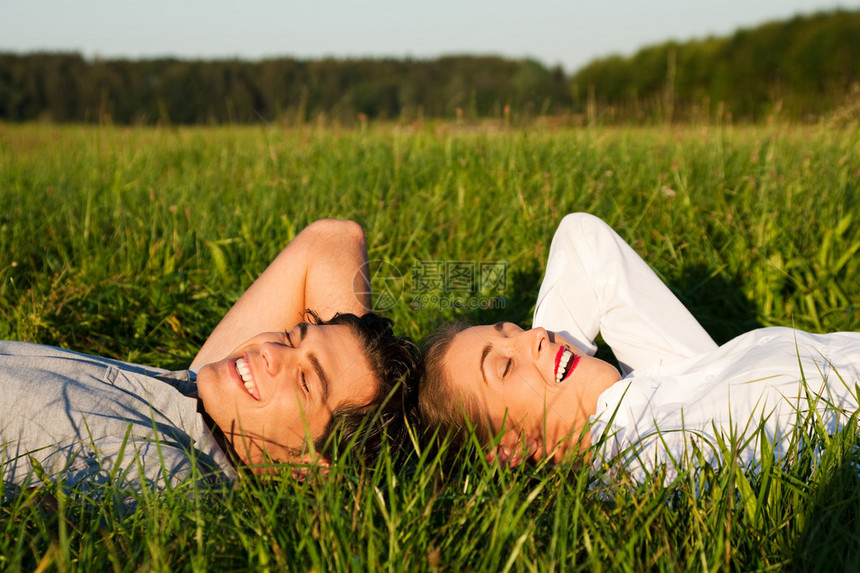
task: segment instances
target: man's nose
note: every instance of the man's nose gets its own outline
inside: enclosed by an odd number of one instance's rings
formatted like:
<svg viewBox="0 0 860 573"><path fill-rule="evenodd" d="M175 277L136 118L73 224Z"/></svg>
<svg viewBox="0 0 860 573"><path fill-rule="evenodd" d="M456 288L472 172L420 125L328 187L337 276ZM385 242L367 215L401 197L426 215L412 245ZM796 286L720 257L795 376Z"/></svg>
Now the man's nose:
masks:
<svg viewBox="0 0 860 573"><path fill-rule="evenodd" d="M266 342L261 345L260 350L260 354L264 362L267 373L274 375L278 373L290 359L291 353L294 349L290 348L284 344L272 342Z"/></svg>

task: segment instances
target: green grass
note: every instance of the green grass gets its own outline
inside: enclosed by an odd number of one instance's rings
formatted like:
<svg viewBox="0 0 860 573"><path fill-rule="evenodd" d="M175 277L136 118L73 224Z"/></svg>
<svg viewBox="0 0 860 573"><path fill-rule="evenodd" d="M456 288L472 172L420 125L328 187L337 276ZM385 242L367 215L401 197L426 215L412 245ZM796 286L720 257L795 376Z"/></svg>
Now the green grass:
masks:
<svg viewBox="0 0 860 573"><path fill-rule="evenodd" d="M402 332L419 339L444 320L457 317L487 322L504 318L528 325L550 239L561 215L584 210L606 219L641 253L720 342L760 325L789 325L813 331L860 330L860 131L809 127L691 127L640 129L493 131L436 124L416 129L380 127L361 131L232 127L175 129L0 125L0 338L27 340L167 367L185 367L230 304L298 230L317 217L355 218L367 229L370 258L387 262L403 276L393 284L400 300L388 313ZM229 491L173 491L135 495L110 487L99 504L82 494L49 487L16 495L6 491L0 508L0 568L62 570L314 569L577 570L857 569L860 558L858 440L853 430L829 439L811 424L809 441L791 466L772 464L753 477L729 467L670 486L632 486L619 477L613 487L593 487L588 472L575 465L501 470L469 457L450 467L429 451L418 451L405 469L383 455L376 468L340 462L328 478L297 484L286 472L265 485L243 481ZM439 293L463 298L504 295L505 308L492 310L416 308L415 264L443 261L505 261L508 271L505 292ZM830 440L819 462L810 457L814 444Z"/></svg>

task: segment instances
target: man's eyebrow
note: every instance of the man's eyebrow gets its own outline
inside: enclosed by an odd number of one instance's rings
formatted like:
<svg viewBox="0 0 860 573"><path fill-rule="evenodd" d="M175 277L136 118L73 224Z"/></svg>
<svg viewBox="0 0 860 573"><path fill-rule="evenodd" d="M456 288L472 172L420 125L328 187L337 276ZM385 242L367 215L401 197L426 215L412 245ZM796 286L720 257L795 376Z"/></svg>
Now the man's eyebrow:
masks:
<svg viewBox="0 0 860 573"><path fill-rule="evenodd" d="M500 332L502 331L505 323L503 322L498 322L493 325L493 327L494 329Z"/></svg>
<svg viewBox="0 0 860 573"><path fill-rule="evenodd" d="M479 367L484 383L488 385L488 382L485 374L484 365L485 361L487 357L490 353L492 349L490 344L487 344L482 351L480 360Z"/></svg>
<svg viewBox="0 0 860 573"><path fill-rule="evenodd" d="M327 403L329 383L329 379L315 354L309 352L308 359L311 363L312 367L320 381L322 389L322 393L321 400L323 404Z"/></svg>

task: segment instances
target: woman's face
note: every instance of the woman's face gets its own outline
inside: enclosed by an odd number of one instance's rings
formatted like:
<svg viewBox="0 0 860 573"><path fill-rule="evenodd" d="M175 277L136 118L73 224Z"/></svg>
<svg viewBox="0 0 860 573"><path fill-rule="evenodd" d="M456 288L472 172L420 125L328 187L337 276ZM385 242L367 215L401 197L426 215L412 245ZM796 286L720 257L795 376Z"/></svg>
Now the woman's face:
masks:
<svg viewBox="0 0 860 573"><path fill-rule="evenodd" d="M527 456L536 460L551 451L555 459L561 459L566 451L580 440L580 433L589 416L594 413L598 395L621 378L617 369L604 361L584 355L572 345L542 328L524 330L512 323L471 327L457 334L446 353L443 366L448 381L457 388L474 396L488 415L494 432L506 431L499 453L502 458L517 460L516 444L525 441Z"/></svg>
<svg viewBox="0 0 860 573"><path fill-rule="evenodd" d="M296 457L296 451L302 451L306 443L322 436L334 410L346 404L362 405L371 401L376 389L376 383L357 337L347 325L316 325L301 323L288 333L267 333L256 336L240 346L225 359L205 366L198 373L198 391L207 412L228 438L243 461L249 464L262 464L268 461L310 461L307 457Z"/></svg>

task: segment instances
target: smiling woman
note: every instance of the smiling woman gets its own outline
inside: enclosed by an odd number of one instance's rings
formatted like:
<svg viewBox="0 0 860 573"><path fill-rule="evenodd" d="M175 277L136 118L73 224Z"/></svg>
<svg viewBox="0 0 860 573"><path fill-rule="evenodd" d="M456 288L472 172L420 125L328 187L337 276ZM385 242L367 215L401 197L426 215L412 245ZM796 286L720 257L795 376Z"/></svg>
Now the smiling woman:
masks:
<svg viewBox="0 0 860 573"><path fill-rule="evenodd" d="M542 436L541 443L568 445L552 450L558 460L568 448L576 446L585 448L590 445L587 434L581 436L571 432L571 427L584 428L600 394L620 379L619 371L607 362L587 355L559 336L540 327L524 330L513 323L505 322L490 326L477 326L465 329L453 337L442 367L446 378L457 376L457 387L472 395L486 413L485 430L495 435L505 429L518 431L508 434L512 438L519 433L530 437L531 456L539 460L544 450L537 448L536 436ZM477 368L457 368L457 365L477 365Z"/></svg>
<svg viewBox="0 0 860 573"><path fill-rule="evenodd" d="M656 473L672 479L696 451L695 463L721 463L725 443L742 467L753 468L759 463L761 450L787 454L797 422L811 416L831 434L849 422L858 408L857 385L860 381L860 332L813 334L794 329L773 327L752 331L718 347L688 311L640 257L605 222L581 212L564 218L554 236L530 331L507 322L486 326L451 325L426 341L426 377L421 386L419 405L423 421L462 442L472 430L491 455L513 464L586 452L596 465L620 470L643 482ZM608 343L619 363L620 369L594 357L598 333Z"/></svg>
<svg viewBox="0 0 860 573"><path fill-rule="evenodd" d="M46 479L61 480L68 485L124 480L132 486L178 484L192 474L214 479L234 477L236 462L256 472L271 471L275 462L325 465L338 450L337 436L349 441L359 429L363 434L357 445L369 460L378 453L383 432L394 446L405 441L407 417L411 414L418 360L411 341L394 335L390 321L368 312L369 295L363 230L352 221L322 220L310 225L295 237L225 315L195 358L189 371L171 372L24 342L4 342L0 347L0 437L3 481L20 486L34 486Z"/></svg>

